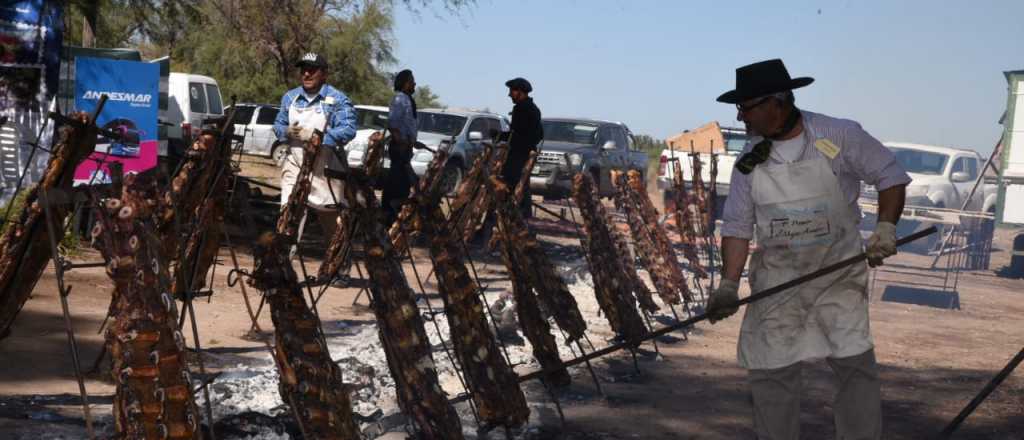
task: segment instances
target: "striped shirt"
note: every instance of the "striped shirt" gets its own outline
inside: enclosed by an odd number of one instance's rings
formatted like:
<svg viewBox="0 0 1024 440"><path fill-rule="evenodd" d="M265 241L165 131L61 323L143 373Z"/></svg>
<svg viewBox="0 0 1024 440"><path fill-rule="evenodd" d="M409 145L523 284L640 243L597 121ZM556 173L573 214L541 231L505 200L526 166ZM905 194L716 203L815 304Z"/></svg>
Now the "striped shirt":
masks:
<svg viewBox="0 0 1024 440"><path fill-rule="evenodd" d="M315 105L321 105L330 117L323 144L332 147L342 147L355 137L357 128L356 114L352 104L345 94L330 85L324 84L318 92L309 100L301 86L290 90L282 97L280 110L272 128L280 141L287 141L286 137L289 124L289 110L293 102L300 110Z"/></svg>
<svg viewBox="0 0 1024 440"><path fill-rule="evenodd" d="M839 154L830 161L833 173L838 177L840 188L852 211L860 218L858 201L862 182L876 187L879 191L908 183L912 180L895 158L893 153L868 133L856 122L801 110L804 128L809 133L812 140L826 138L840 148ZM752 239L755 223L754 204L751 195L751 182L754 174L743 174L735 170L731 176L730 191L724 207L721 236ZM825 156L810 144L804 148L799 160L808 160ZM748 153L764 137L754 135L748 141L742 153ZM783 163L778 154L772 154L767 162L775 164Z"/></svg>

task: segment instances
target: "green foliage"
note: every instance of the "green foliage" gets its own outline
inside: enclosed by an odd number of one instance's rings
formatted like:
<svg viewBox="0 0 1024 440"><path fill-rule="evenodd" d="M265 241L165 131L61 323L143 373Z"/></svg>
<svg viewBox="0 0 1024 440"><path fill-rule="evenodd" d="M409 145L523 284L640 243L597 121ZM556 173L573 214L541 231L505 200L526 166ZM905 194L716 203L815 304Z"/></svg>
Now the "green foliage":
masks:
<svg viewBox="0 0 1024 440"><path fill-rule="evenodd" d="M660 156L662 151L667 148L667 144L662 140L653 137L648 135L634 135L634 140L638 149L647 153L648 159L648 169L646 175L653 179L657 176L660 165Z"/></svg>
<svg viewBox="0 0 1024 440"><path fill-rule="evenodd" d="M0 207L0 215L8 215L2 220L6 220L0 225L0 235L4 234L10 226L20 218L24 209L26 196L27 197L34 185L30 185L20 191L6 204Z"/></svg>
<svg viewBox="0 0 1024 440"><path fill-rule="evenodd" d="M433 93L429 86L424 85L420 86L418 85L413 95L418 108L435 108L442 107L445 105L439 100L439 96Z"/></svg>

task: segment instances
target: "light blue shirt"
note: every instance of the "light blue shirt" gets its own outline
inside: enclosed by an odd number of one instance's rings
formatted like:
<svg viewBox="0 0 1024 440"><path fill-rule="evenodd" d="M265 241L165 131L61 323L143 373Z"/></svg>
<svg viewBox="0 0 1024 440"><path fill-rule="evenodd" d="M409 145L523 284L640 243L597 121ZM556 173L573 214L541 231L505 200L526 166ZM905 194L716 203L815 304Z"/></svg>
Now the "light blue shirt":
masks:
<svg viewBox="0 0 1024 440"><path fill-rule="evenodd" d="M353 105L344 93L325 83L313 98L309 99L301 86L288 91L281 99L281 109L274 123L273 129L278 139L286 142L286 135L289 124L289 110L292 104L301 109L320 104L328 116L328 126L324 139L324 145L335 148L342 147L355 137L357 129L357 120Z"/></svg>
<svg viewBox="0 0 1024 440"><path fill-rule="evenodd" d="M392 100L389 107L388 124L390 129L397 129L402 135L404 140L411 142L416 142L418 131L418 122L416 117L413 112L412 101L410 97L403 92L398 92Z"/></svg>

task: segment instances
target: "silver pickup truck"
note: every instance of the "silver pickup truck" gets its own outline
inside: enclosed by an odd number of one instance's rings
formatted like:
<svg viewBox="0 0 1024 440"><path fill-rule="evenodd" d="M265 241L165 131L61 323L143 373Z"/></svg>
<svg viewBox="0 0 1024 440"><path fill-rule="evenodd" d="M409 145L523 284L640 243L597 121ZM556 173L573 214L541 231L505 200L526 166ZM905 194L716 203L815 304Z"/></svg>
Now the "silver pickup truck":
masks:
<svg viewBox="0 0 1024 440"><path fill-rule="evenodd" d="M647 153L638 150L629 128L624 123L586 119L564 118L543 118L544 139L540 145L538 157L530 177L530 190L549 199L565 198L572 193L572 176L581 171L590 173L599 184L599 193L603 196L611 196L613 189L610 178L610 170L638 170L643 176L647 169Z"/></svg>

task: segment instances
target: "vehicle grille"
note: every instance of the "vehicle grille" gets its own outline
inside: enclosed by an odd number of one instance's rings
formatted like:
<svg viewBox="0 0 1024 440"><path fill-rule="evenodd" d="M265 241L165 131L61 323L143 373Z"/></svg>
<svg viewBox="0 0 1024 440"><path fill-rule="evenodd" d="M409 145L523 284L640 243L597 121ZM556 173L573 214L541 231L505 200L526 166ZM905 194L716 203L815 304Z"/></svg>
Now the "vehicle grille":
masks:
<svg viewBox="0 0 1024 440"><path fill-rule="evenodd" d="M563 160L563 153L553 152L547 152L541 151L537 157L537 164L551 164L558 165L562 164Z"/></svg>

